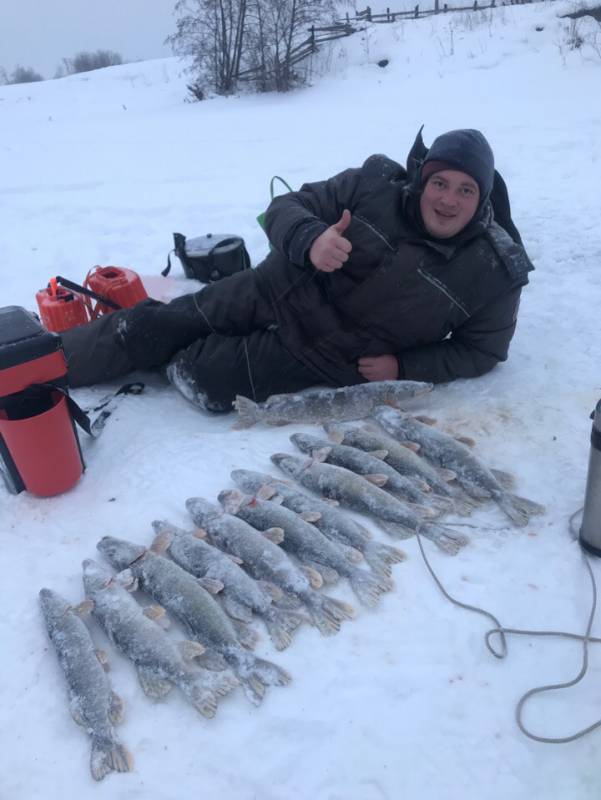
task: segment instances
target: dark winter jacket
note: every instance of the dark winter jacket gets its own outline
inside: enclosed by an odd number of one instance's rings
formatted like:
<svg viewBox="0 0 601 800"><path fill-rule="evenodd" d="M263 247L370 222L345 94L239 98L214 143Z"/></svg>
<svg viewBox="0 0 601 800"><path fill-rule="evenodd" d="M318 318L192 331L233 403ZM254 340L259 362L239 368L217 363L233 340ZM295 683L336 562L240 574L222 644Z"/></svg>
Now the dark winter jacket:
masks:
<svg viewBox="0 0 601 800"><path fill-rule="evenodd" d="M266 214L266 229L274 250L257 269L257 277L274 306L282 342L294 355L335 384L346 385L364 381L356 368L359 357L395 354L399 362L399 378L439 382L479 376L507 357L509 344L514 332L521 288L528 282L528 271L533 269L511 220L504 184L498 175L491 200L496 200L505 229L494 221L490 204L452 240L431 239L419 222L418 196L412 175L392 160L380 155L370 157L360 169L349 169L324 182L305 184L300 190L275 198ZM353 245L349 260L334 273L319 272L311 265L308 256L312 242L339 219L347 207L353 218L344 235Z"/></svg>

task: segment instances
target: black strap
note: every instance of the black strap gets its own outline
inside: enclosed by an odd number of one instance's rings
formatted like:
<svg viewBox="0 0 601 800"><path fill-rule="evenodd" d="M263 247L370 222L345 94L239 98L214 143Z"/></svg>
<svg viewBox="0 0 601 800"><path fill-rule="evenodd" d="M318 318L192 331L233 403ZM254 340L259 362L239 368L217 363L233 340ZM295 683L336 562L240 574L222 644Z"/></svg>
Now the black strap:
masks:
<svg viewBox="0 0 601 800"><path fill-rule="evenodd" d="M76 292L81 293L94 299L116 310L120 310L122 306L110 299L61 276L56 276L56 280L58 283L66 288Z"/></svg>
<svg viewBox="0 0 601 800"><path fill-rule="evenodd" d="M171 250L168 254L167 259L167 264L165 268L161 271L161 275L165 277L168 275L171 269L171 262L170 257L171 253L175 252L175 250Z"/></svg>
<svg viewBox="0 0 601 800"><path fill-rule="evenodd" d="M103 430L106 421L114 409L105 409L116 397L129 394L139 395L144 389L144 383L138 382L123 385L115 394L110 396L97 406L92 409L93 412L101 412L92 420L87 412L82 409L64 388L53 383L49 382L32 384L18 393L18 397L30 401L40 400L52 392L58 392L65 398L71 417L85 432L93 438L97 438ZM13 403L16 399L17 395L12 395Z"/></svg>

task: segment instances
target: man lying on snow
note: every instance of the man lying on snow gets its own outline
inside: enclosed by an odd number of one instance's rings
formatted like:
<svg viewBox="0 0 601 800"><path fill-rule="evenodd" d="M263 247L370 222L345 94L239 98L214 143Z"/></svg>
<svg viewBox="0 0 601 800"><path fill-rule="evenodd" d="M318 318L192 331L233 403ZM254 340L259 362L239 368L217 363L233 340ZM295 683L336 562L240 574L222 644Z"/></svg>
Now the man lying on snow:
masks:
<svg viewBox="0 0 601 800"><path fill-rule="evenodd" d="M246 270L165 304L151 299L62 334L72 387L109 380L131 371L166 365L169 378L189 399L212 411L229 410L237 393L261 402L274 393L292 392L316 385L345 386L367 381L403 379L436 382L480 376L505 359L515 327L521 289L532 267L511 218L506 186L494 168L493 152L484 136L477 130L455 130L439 136L428 151L419 132L409 155L407 169L382 155L370 156L361 168L347 170L326 181L306 184L300 190L273 199L266 216L266 231L274 249L256 269Z"/></svg>

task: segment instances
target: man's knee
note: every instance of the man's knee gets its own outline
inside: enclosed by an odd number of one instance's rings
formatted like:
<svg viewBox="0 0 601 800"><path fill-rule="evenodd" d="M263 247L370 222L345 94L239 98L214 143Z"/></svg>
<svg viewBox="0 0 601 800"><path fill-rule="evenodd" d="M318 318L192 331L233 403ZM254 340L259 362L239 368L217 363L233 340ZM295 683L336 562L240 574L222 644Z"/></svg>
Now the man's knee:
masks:
<svg viewBox="0 0 601 800"><path fill-rule="evenodd" d="M146 300L130 309L119 325L118 336L129 358L136 368L145 369L165 365L176 352L207 333L207 327L195 304L193 295L184 295L167 304L154 300Z"/></svg>

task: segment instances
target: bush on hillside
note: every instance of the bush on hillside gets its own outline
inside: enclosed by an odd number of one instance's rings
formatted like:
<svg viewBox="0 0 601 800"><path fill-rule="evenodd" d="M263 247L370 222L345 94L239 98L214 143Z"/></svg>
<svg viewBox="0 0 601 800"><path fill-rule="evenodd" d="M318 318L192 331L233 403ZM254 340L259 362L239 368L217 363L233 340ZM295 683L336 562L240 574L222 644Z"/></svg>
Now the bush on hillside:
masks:
<svg viewBox="0 0 601 800"><path fill-rule="evenodd" d="M226 95L235 92L242 82L258 91L286 91L303 82L305 76L294 67L301 56L313 50L308 40L310 25L319 26L331 22L336 14L333 0L178 0L175 7L177 31L166 39L176 54L191 57L195 80L191 87L207 87L219 94ZM192 95L198 95L190 89Z"/></svg>
<svg viewBox="0 0 601 800"><path fill-rule="evenodd" d="M30 67L23 67L18 65L5 82L9 84L20 84L43 81L44 79L42 75L38 73ZM4 73L4 74L6 78L6 73Z"/></svg>
<svg viewBox="0 0 601 800"><path fill-rule="evenodd" d="M122 55L114 51L100 49L94 52L88 51L82 51L78 53L72 58L64 58L62 69L60 67L57 77L61 77L66 74L68 75L87 72L111 66L119 65L123 63Z"/></svg>

